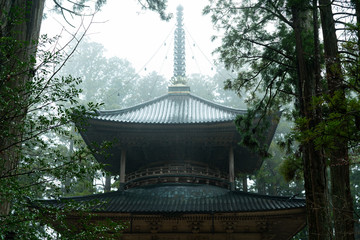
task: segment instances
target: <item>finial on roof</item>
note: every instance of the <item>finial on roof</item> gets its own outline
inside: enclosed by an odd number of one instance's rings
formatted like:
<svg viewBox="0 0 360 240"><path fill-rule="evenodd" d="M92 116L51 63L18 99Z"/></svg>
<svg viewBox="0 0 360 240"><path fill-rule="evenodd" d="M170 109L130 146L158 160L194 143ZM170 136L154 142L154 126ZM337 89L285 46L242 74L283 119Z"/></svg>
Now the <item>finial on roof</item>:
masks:
<svg viewBox="0 0 360 240"><path fill-rule="evenodd" d="M183 26L183 8L180 4L177 8L177 18L176 16L177 22L174 37L174 75L171 81L173 85L174 84L186 84L186 80L185 78L186 74L185 63L185 34Z"/></svg>

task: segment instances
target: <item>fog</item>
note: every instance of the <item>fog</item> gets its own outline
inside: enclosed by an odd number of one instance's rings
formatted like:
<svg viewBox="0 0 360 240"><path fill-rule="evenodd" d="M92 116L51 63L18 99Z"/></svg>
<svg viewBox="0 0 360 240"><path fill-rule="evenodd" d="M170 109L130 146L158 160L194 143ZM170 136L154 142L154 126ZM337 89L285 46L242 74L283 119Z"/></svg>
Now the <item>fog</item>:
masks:
<svg viewBox="0 0 360 240"><path fill-rule="evenodd" d="M170 0L168 4L167 12L173 14L173 18L168 22L161 20L158 13L142 9L140 4L135 0L109 0L102 8L100 12L96 13L92 23L87 34L89 41L100 43L104 46L108 57L116 56L120 58L129 60L135 68L137 73L145 76L148 72L155 71L169 79L172 75L173 63L173 38L175 26L176 7L180 4L184 7L184 25L186 37L186 69L187 75L195 73L199 74L214 75L214 67L213 63L215 58L212 53L218 44L211 41L211 37L218 34L212 25L210 16L202 16L202 10L207 4L208 0ZM43 22L42 29L42 34L47 33L50 37L59 34L63 35L64 40L69 33L74 33L81 24L80 18L72 18L72 16L66 15L67 23L61 14L53 13L51 2L47 1L45 12L47 17ZM84 25L89 24L90 16L84 19Z"/></svg>
<svg viewBox="0 0 360 240"><path fill-rule="evenodd" d="M216 56L212 53L220 43L215 41L211 41L212 36L219 35L219 32L214 29L210 17L202 14L203 8L207 5L208 0L170 0L166 12L174 16L168 21L162 20L157 12L142 9L141 5L135 0L110 0L94 15L80 17L72 16L67 13L63 15L52 11L53 5L47 5L45 10L46 18L43 22L42 29L42 34L48 34L48 36L61 35L57 48L63 47L71 40L71 47L81 38L82 34L86 32L75 52L59 73L64 76L69 75L83 79L82 92L81 99L85 102L99 102L104 103L103 109L117 109L132 106L165 94L173 73L174 32L176 25L176 8L181 4L183 8L183 19L185 35L186 75L190 86L193 93L208 100L232 107L241 108L245 107L244 103L240 101L235 93L223 90L223 82L228 78L234 77L234 73L229 73L222 67L215 64ZM65 48L70 52L71 48Z"/></svg>

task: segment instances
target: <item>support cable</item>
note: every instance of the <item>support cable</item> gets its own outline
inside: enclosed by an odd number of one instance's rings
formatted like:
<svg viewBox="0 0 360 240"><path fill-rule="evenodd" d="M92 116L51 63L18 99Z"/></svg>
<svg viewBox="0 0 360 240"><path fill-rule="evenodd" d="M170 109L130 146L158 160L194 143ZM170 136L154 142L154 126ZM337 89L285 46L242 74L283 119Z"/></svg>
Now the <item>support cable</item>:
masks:
<svg viewBox="0 0 360 240"><path fill-rule="evenodd" d="M209 62L212 67L215 67L214 63L211 61L209 59L204 53L197 43L196 42L186 27L184 25L184 28L190 37L193 42L194 42L201 53L205 59Z"/></svg>
<svg viewBox="0 0 360 240"><path fill-rule="evenodd" d="M197 43L196 42L189 31L186 27L185 25L184 28L187 33L187 35L189 35L191 39L196 45L203 56L210 64L211 66L213 66L211 67L216 69L216 68L215 64L211 61L209 59L204 53ZM224 76L221 72L218 72L219 75L225 79L229 78L234 79L234 78L231 74L227 72L228 77Z"/></svg>
<svg viewBox="0 0 360 240"><path fill-rule="evenodd" d="M195 56L194 50L191 43L190 42L189 37L188 39L187 35L185 35L185 38L190 48L190 49L192 56L192 57L194 60L200 74L202 74L201 68L198 61L197 62L197 58ZM195 42L194 44L196 44Z"/></svg>
<svg viewBox="0 0 360 240"><path fill-rule="evenodd" d="M130 81L134 80L139 74L139 73L143 71L143 70L153 59L164 45L174 30L175 26L174 26L166 37L162 43L150 58L142 67L142 68L135 73L130 79ZM120 87L113 92L107 95L105 99L106 100L110 97L116 94L122 88Z"/></svg>

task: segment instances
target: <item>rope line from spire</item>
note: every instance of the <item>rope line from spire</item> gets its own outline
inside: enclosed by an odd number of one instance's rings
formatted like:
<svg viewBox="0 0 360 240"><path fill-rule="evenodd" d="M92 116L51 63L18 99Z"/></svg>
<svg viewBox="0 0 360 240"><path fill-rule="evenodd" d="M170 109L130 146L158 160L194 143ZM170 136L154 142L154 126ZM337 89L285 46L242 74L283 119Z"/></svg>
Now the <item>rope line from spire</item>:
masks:
<svg viewBox="0 0 360 240"><path fill-rule="evenodd" d="M164 45L168 39L171 34L173 33L175 26L170 30L170 31L162 43L159 47L146 63L131 77L130 81L134 80L139 74L139 73L143 71L143 70L152 60ZM105 99L108 100L108 98L116 94L122 88L120 87L113 92L107 95Z"/></svg>
<svg viewBox="0 0 360 240"><path fill-rule="evenodd" d="M210 61L208 57L207 57L199 46L200 45L196 43L196 42L186 27L185 25L184 28L187 34L189 35L191 39L196 45L200 52L203 56L210 64L212 67L216 67L212 61Z"/></svg>
<svg viewBox="0 0 360 240"><path fill-rule="evenodd" d="M202 71L198 61L197 60L196 56L195 58L194 50L190 42L189 38L185 35L185 38L188 44L194 60L200 74L202 74Z"/></svg>

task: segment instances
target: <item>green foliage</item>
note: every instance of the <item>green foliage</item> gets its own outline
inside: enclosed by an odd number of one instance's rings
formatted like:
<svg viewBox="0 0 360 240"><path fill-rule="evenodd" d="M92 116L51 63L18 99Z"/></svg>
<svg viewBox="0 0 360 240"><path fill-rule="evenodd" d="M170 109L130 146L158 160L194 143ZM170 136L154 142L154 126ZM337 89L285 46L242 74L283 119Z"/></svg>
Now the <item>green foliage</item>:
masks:
<svg viewBox="0 0 360 240"><path fill-rule="evenodd" d="M233 79L228 79L225 84L225 88L235 91L240 96L246 93L246 101L250 106L247 116L239 117L236 121L239 131L243 134L242 144L251 148L265 157L270 156L267 152L267 146L263 146L257 140L268 126L270 119L265 116L273 115L278 112L281 106L286 106L293 103L296 98L297 90L295 82L297 78L296 69L296 65L294 61L295 55L295 48L294 37L291 29L285 22L277 21L274 14L285 2L278 2L275 7L271 1L259 1L255 3L248 1L243 1L239 4L232 1L213 1L211 6L205 9L205 13L211 13L214 24L218 27L224 29L225 33L222 39L222 45L216 50L220 55L221 61L224 62L226 68L238 71L237 77ZM287 12L285 10L282 16L284 19ZM285 107L285 114L289 114L289 112ZM295 111L292 115L296 115Z"/></svg>
<svg viewBox="0 0 360 240"><path fill-rule="evenodd" d="M47 201L38 201L34 204L32 206L33 211L40 211L45 213L41 221L54 227L60 234L50 232L48 236L44 235L45 237L57 235L62 239L69 240L76 239L119 239L123 231L129 224L122 222L114 222L108 218L104 218L99 222L97 215L90 213L92 208L96 206L99 206L105 202L98 201L90 201L87 203L83 203L79 204L78 202L71 200L64 199L60 201L64 203L64 207L60 208L49 206ZM71 216L77 221L68 221L69 216ZM82 209L82 211L73 211L76 209Z"/></svg>
<svg viewBox="0 0 360 240"><path fill-rule="evenodd" d="M82 122L89 116L93 116L100 105L89 102L86 106L79 104L78 100L82 90L78 88L82 79L69 76L55 77L56 73L61 66L67 55L60 51L48 51L49 47L56 39L50 39L42 35L38 43L25 43L8 36L0 36L0 42L5 43L0 45L0 143L0 239L15 235L17 239L37 239L51 238L51 232L44 227L46 222L42 221L50 216L48 211L41 211L33 207L35 202L40 198L56 198L62 195L62 184L69 178L80 181L96 173L103 167L97 163L89 160L90 151L78 142L71 133L71 122ZM24 62L22 52L39 47L36 56L32 54ZM70 155L67 144L72 139L75 143L74 150ZM100 233L108 230L96 228L95 232ZM55 212L54 220L58 220L59 213ZM93 232L84 232L90 236Z"/></svg>
<svg viewBox="0 0 360 240"><path fill-rule="evenodd" d="M302 173L303 166L302 159L299 157L294 156L296 155L290 155L286 157L285 157L279 169L278 169L281 175L284 176L284 179L289 182L290 181L297 179L302 179L303 171Z"/></svg>
<svg viewBox="0 0 360 240"><path fill-rule="evenodd" d="M317 19L313 20L319 8L311 6L318 1L301 1L297 0L285 1L223 1L211 1L210 6L205 8L204 13L211 14L214 24L223 30L222 44L217 50L227 69L238 71L238 78L226 81L226 87L240 93L246 91L248 102L252 106L248 115L237 119L238 130L245 133L242 143L257 150L259 143L251 136L257 132L253 125L256 118L270 113L280 106L285 109L284 113L290 120L295 121L295 127L287 139L282 139L282 147L288 150L280 168L275 170L280 172L289 180L297 180L303 168L302 158L306 170L308 193L308 205L316 204L339 209L341 204L336 205L336 191L342 194L341 198L349 200L346 187L334 189L338 186L347 186L348 153L358 152L360 135L359 98L359 6L358 1L341 2L335 3L328 1L328 5L320 7L324 35L324 50L317 43ZM324 211L324 221L312 215L313 209L308 208L309 218L310 236L318 236L320 230L326 235L331 231L324 229L333 225ZM313 169L320 166L322 170L329 166L332 174L333 207L326 203L327 177L316 173ZM342 222L341 216L334 219L335 235L348 234L348 230L337 228ZM336 21L336 33L343 33L327 42L334 29L330 29L334 17ZM273 180L267 171L261 172L256 177ZM312 194L321 196L318 204ZM264 167L271 169L269 162L264 161ZM346 211L351 216L351 203ZM342 174L336 174L341 165ZM324 14L326 6L331 10ZM336 13L332 16L331 9ZM328 161L330 165L324 165Z"/></svg>
<svg viewBox="0 0 360 240"><path fill-rule="evenodd" d="M138 1L142 6L145 9L149 9L153 11L155 11L159 13L161 19L164 20L168 21L169 20L172 18L172 14L169 14L165 12L167 5L167 0L138 0Z"/></svg>
<svg viewBox="0 0 360 240"><path fill-rule="evenodd" d="M53 0L54 6L54 11L62 15L69 25L72 23L66 19L69 14L73 19L74 15L80 16L87 15L92 15L101 10L101 7L106 4L107 0L98 0L94 1L82 0ZM157 12L162 20L168 21L172 18L172 14L166 13L167 4L167 0L138 0L138 2L142 7L143 9Z"/></svg>
<svg viewBox="0 0 360 240"><path fill-rule="evenodd" d="M80 104L79 98L83 93L78 86L81 82L80 78L67 75L56 75L69 56L58 50L47 50L57 39L50 39L45 36L38 38L44 1L17 1L12 3L4 2L0 14L1 29L0 34L0 227L0 239L48 239L56 237L45 224L51 219L56 225L63 220L68 213L63 209L40 209L36 207L37 198L56 198L62 194L62 182L80 182L97 173L101 166L88 158L90 151L78 142L71 133L71 122L84 123L88 116L92 116L101 105L90 101L84 105ZM76 234L66 232L60 237L64 239L99 239L116 237L116 234L107 234L122 231L122 226L115 223L93 224L91 218L84 217L82 222L84 229ZM60 1L54 0L55 9L62 14L67 22L66 15L94 14L107 0L99 0L92 2L86 0L70 1ZM141 2L144 7L158 12L163 19L168 19L172 16L165 14L166 0L146 0ZM74 141L73 151L71 145L67 146L68 141ZM109 61L109 64L117 65L117 61ZM71 213L75 209L68 205L68 209Z"/></svg>
<svg viewBox="0 0 360 240"><path fill-rule="evenodd" d="M285 135L290 133L292 124L290 122L280 121L275 135L275 139L271 144L269 150L271 157L265 159L261 167L252 178L255 184L251 187L256 191L263 194L289 196L303 196L304 187L303 189L302 164L302 159L297 158L294 165L295 156L292 152L297 150L293 145L287 145L283 141L288 139Z"/></svg>
<svg viewBox="0 0 360 240"><path fill-rule="evenodd" d="M321 107L323 115L321 121L313 128L308 128L309 124L309 120L305 118L298 118L296 121L296 136L298 141L305 142L314 141L316 148L324 150L328 154L332 151L338 149L338 139L346 139L349 143L350 148L353 150L359 147L358 142L360 138L359 126L358 122L360 110L360 103L356 93L354 92L349 93L346 98L342 97L344 91L335 91L332 97L328 94L324 94L321 96L313 98L313 108ZM341 111L331 111L335 107L338 109L344 109Z"/></svg>

